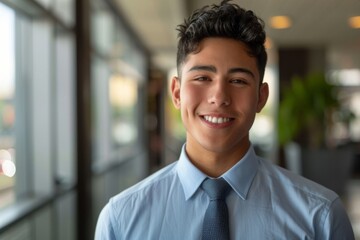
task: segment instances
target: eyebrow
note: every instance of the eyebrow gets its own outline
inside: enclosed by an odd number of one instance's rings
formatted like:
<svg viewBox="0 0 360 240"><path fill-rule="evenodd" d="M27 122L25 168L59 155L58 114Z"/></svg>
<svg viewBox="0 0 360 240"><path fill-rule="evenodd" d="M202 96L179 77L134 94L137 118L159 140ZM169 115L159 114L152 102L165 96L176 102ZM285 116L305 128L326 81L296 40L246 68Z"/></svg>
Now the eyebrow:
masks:
<svg viewBox="0 0 360 240"><path fill-rule="evenodd" d="M216 67L212 65L196 65L189 69L188 72L195 71L204 70L202 71L207 71L211 72L216 73L217 71ZM244 73L252 77L253 78L255 78L255 74L250 70L246 68L238 67L234 67L236 68L232 68L227 72L230 73Z"/></svg>

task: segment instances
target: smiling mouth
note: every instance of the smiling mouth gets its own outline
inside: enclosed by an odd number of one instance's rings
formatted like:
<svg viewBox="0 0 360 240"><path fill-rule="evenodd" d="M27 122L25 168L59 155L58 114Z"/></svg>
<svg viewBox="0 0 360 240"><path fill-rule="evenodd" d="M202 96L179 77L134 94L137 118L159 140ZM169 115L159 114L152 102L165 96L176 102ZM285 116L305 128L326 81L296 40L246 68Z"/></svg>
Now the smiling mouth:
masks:
<svg viewBox="0 0 360 240"><path fill-rule="evenodd" d="M203 120L204 119L208 122L216 124L226 123L232 121L233 119L234 118L221 117L207 116L203 116Z"/></svg>

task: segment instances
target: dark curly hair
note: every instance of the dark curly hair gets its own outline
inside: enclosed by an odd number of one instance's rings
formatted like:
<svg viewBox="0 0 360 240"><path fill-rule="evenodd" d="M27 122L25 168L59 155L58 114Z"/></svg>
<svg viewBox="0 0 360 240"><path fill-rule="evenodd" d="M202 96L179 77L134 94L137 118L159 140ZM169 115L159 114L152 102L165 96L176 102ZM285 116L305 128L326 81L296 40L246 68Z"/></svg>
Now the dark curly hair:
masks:
<svg viewBox="0 0 360 240"><path fill-rule="evenodd" d="M197 51L199 43L205 38L212 37L223 37L237 40L247 45L250 55L256 57L261 83L263 78L267 59L267 54L264 45L266 38L266 34L264 28L264 24L263 20L259 18L250 10L246 10L235 4L229 2L229 0L224 0L218 5L205 6L202 8L197 10L187 19L185 19L184 23L177 26L178 34L177 66L179 78L181 77L180 72L181 66L184 62L189 54Z"/></svg>

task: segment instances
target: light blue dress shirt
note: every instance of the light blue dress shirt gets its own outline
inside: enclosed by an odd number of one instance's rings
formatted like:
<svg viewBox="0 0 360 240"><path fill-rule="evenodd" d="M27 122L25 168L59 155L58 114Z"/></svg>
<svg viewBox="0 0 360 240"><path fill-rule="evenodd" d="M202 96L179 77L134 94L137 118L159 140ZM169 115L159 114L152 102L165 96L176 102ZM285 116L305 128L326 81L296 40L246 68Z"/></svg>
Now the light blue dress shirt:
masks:
<svg viewBox="0 0 360 240"><path fill-rule="evenodd" d="M273 239L277 240L316 239L353 240L354 236L350 222L339 197L333 192L317 184L279 167L257 156L251 147L243 158L222 176L231 186L233 190L226 199L229 211L230 233L232 240L238 239L245 240L258 240ZM95 236L95 240L118 240L122 239L131 240L178 240L186 240L201 239L203 220L209 199L200 186L203 181L207 176L195 167L189 160L183 147L179 160L157 172L139 183L112 198L102 211L98 220Z"/></svg>

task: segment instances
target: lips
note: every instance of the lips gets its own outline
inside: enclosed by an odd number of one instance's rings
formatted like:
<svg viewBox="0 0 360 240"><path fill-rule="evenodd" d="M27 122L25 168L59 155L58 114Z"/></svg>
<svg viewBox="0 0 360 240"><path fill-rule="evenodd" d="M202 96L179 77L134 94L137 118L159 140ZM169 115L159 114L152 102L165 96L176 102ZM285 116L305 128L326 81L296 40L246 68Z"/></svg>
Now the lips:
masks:
<svg viewBox="0 0 360 240"><path fill-rule="evenodd" d="M225 123L230 121L231 119L232 118L222 117L207 116L203 116L204 119L209 122L217 124L215 123Z"/></svg>

